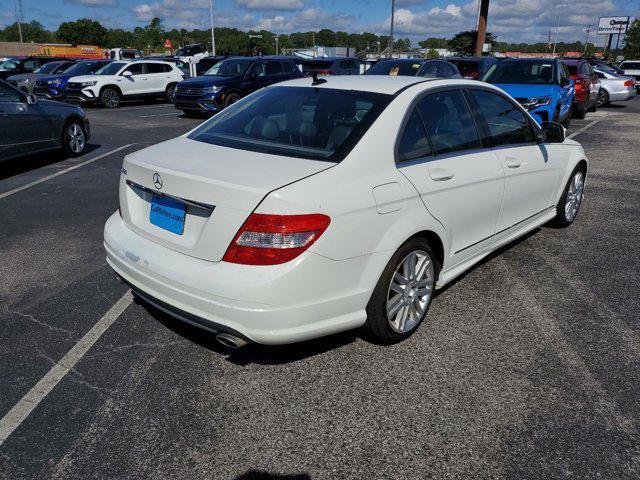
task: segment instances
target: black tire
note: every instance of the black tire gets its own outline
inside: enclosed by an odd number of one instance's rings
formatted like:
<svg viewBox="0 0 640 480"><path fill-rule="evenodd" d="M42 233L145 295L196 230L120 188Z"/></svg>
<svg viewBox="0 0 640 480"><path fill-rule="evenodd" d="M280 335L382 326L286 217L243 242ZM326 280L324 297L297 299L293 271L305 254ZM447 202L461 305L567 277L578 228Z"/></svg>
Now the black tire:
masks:
<svg viewBox="0 0 640 480"><path fill-rule="evenodd" d="M367 320L364 327L373 341L382 344L393 344L404 340L413 334L424 320L427 314L434 293L435 285L440 269L440 265L428 241L419 237L415 237L404 243L392 256L378 281L366 308ZM424 264L428 269L430 285L430 292L425 304L420 307L422 313L420 314L414 309L410 327L405 331L399 331L393 327L388 315L388 308L395 312L391 315L395 320L405 307L407 312L416 305L416 294L420 292L418 282L408 289L409 293L413 288L413 295L401 294L392 289L391 284L395 277L397 270L404 269L401 265L405 259L409 259L413 253L420 255L428 255L431 266ZM401 305L394 310L394 300L400 301ZM408 288L411 283L406 283Z"/></svg>
<svg viewBox="0 0 640 480"><path fill-rule="evenodd" d="M573 117L576 119L584 119L586 116L586 104L583 106L575 106L574 104L573 113Z"/></svg>
<svg viewBox="0 0 640 480"><path fill-rule="evenodd" d="M236 102L242 98L240 94L233 92L228 94L225 98L224 103L224 108L226 108Z"/></svg>
<svg viewBox="0 0 640 480"><path fill-rule="evenodd" d="M587 108L587 112L591 112L592 113L597 111L597 99L594 103L594 104Z"/></svg>
<svg viewBox="0 0 640 480"><path fill-rule="evenodd" d="M62 144L65 155L71 157L76 157L82 155L86 149L87 140L86 135L86 131L83 122L79 119L74 119L67 120L62 135Z"/></svg>
<svg viewBox="0 0 640 480"><path fill-rule="evenodd" d="M166 89L165 94L165 99L170 103L174 103L175 99L174 98L175 90L177 86L177 84L173 83L175 84L169 84Z"/></svg>
<svg viewBox="0 0 640 480"><path fill-rule="evenodd" d="M604 106L609 105L610 101L609 95L607 91L606 90L601 88L599 91L598 96L596 103L596 106L599 108Z"/></svg>
<svg viewBox="0 0 640 480"><path fill-rule="evenodd" d="M582 166L578 166L571 174L563 192L556 206L556 216L551 220L550 225L559 228L565 228L572 224L578 213L583 196L586 174L585 170ZM572 215L568 215L566 211L567 201L572 184L575 186L575 178L579 173L581 176L581 181L579 193L575 210Z"/></svg>
<svg viewBox="0 0 640 480"><path fill-rule="evenodd" d="M103 106L110 109L118 107L121 101L121 97L120 93L117 89L108 87L103 90L100 94L100 101Z"/></svg>

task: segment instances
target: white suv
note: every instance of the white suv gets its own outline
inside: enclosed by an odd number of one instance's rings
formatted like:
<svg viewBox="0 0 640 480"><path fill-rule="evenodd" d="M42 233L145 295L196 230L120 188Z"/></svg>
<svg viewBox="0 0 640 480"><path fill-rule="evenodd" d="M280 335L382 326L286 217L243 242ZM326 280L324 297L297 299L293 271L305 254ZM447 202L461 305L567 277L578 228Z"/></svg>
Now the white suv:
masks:
<svg viewBox="0 0 640 480"><path fill-rule="evenodd" d="M81 103L99 103L108 108L116 108L123 98L152 97L162 96L171 102L176 85L185 78L180 70L174 63L159 61L135 60L133 61L117 61L110 63L92 75L72 77L67 84L66 95L68 100Z"/></svg>

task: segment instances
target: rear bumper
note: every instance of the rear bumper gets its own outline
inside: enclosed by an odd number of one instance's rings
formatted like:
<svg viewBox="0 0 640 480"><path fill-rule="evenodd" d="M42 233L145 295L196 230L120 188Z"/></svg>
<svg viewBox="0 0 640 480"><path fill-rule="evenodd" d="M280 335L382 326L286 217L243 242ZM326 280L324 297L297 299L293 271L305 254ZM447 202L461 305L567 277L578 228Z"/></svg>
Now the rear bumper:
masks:
<svg viewBox="0 0 640 480"><path fill-rule="evenodd" d="M341 261L334 261L308 251L290 263L273 266L250 266L202 260L167 249L133 232L116 212L105 224L104 242L108 264L128 283L152 303L171 307L162 309L176 317L212 331L230 331L255 342L266 344L284 344L305 340L359 327L364 324L366 317L365 308L377 279L388 259L385 252L378 253Z"/></svg>
<svg viewBox="0 0 640 480"><path fill-rule="evenodd" d="M617 91L608 91L610 101L614 102L630 100L636 96L636 92L634 86L631 86L626 89Z"/></svg>

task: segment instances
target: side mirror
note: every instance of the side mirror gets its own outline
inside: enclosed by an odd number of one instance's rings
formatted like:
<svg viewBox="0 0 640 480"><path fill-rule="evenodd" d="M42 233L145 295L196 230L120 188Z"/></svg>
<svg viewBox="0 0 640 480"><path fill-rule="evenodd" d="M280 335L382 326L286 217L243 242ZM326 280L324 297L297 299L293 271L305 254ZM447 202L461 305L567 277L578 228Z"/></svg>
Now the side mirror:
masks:
<svg viewBox="0 0 640 480"><path fill-rule="evenodd" d="M553 122L543 122L542 125L542 139L541 139L543 143L563 143L566 137L566 130L561 124Z"/></svg>
<svg viewBox="0 0 640 480"><path fill-rule="evenodd" d="M127 70L122 73L122 76L127 77L131 77L133 75L131 71Z"/></svg>
<svg viewBox="0 0 640 480"><path fill-rule="evenodd" d="M560 83L562 88L566 87L571 84L571 82L569 78L565 77L561 77L561 79Z"/></svg>
<svg viewBox="0 0 640 480"><path fill-rule="evenodd" d="M36 104L38 100L37 101L37 97L33 94L28 94L27 97L27 104L32 105Z"/></svg>

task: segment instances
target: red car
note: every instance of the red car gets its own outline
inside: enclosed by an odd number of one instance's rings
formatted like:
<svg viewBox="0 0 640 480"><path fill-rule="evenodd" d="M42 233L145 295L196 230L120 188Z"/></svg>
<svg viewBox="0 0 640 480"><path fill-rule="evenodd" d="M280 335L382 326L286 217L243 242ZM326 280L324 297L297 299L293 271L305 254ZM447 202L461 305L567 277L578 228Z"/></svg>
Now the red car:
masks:
<svg viewBox="0 0 640 480"><path fill-rule="evenodd" d="M581 119L585 117L587 112L596 110L597 101L601 83L589 61L580 59L563 60L569 71L570 78L574 80L575 96L574 96L572 114L575 118Z"/></svg>

